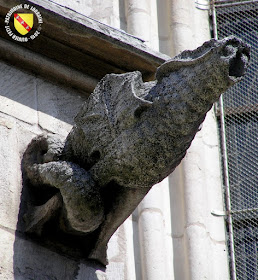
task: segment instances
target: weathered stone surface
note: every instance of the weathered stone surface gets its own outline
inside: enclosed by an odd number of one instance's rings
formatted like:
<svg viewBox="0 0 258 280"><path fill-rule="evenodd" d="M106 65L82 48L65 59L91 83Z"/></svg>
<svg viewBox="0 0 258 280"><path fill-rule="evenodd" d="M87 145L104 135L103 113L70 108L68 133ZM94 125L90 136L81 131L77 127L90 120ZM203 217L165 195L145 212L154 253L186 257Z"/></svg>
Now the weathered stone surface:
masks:
<svg viewBox="0 0 258 280"><path fill-rule="evenodd" d="M13 245L14 254L12 262L13 264L13 271L14 275L13 279L18 279L25 280L32 279L53 280L62 279L67 280L74 279L78 272L79 268L79 264L75 261L67 258L49 250L39 245L20 237L16 235L14 244Z"/></svg>
<svg viewBox="0 0 258 280"><path fill-rule="evenodd" d="M81 94L81 95L73 90L69 90L57 86L40 79L38 79L37 83L38 119L39 126L53 133L65 136L67 136L67 134L71 129L74 122L74 118L81 107L81 105L87 98Z"/></svg>
<svg viewBox="0 0 258 280"><path fill-rule="evenodd" d="M0 107L0 111L8 115L15 117L20 120L28 122L34 125L37 121L37 115L36 108L37 110L36 93L36 84L33 76L26 75L25 73L10 66L0 61L0 70L1 74L0 87L1 102Z"/></svg>
<svg viewBox="0 0 258 280"><path fill-rule="evenodd" d="M0 195L1 199L0 204L0 224L11 229L15 230L16 226L19 209L19 203L20 193L21 189L17 189L17 183L20 183L20 159L17 144L16 134L17 132L17 126L15 122L8 118L4 117L0 114L0 133L1 137L0 146L0 170L4 170L6 172L0 172ZM10 208L12 210L10 213Z"/></svg>
<svg viewBox="0 0 258 280"><path fill-rule="evenodd" d="M86 234L92 232L91 237L94 245L89 257L106 264L106 246L108 241L117 228L132 212L149 190L153 184L159 182L173 171L183 158L206 114L211 109L212 105L227 88L240 80L246 69L249 58L249 48L237 38L231 37L220 41L212 40L193 51L186 51L160 66L157 71L157 82L143 83L140 72L135 72L118 75L112 74L106 75L100 82L75 119L75 124L67 138L60 156L52 159L45 160L44 156L53 144L48 137L40 137L32 142L24 156L24 166L31 183L35 185L46 185L60 190L63 202L63 211L60 218L60 227L63 231L75 234Z"/></svg>

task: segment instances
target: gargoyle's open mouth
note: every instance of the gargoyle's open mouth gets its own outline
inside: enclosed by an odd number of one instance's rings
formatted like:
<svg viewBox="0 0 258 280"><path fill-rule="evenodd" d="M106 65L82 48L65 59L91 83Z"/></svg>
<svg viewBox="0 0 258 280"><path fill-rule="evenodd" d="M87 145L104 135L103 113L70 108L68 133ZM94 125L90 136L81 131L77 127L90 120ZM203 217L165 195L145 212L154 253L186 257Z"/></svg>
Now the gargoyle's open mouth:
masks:
<svg viewBox="0 0 258 280"><path fill-rule="evenodd" d="M248 63L249 59L249 53L247 53L246 49L242 50L238 50L235 56L231 60L230 58L229 71L229 76L239 78L237 77L241 77L244 75L247 68Z"/></svg>
<svg viewBox="0 0 258 280"><path fill-rule="evenodd" d="M233 78L237 79L241 77L245 74L248 64L250 57L250 50L249 46L243 43L240 39L236 38L232 37L234 38L229 39L226 43L222 50L223 56L228 58L229 68L229 77L235 79Z"/></svg>

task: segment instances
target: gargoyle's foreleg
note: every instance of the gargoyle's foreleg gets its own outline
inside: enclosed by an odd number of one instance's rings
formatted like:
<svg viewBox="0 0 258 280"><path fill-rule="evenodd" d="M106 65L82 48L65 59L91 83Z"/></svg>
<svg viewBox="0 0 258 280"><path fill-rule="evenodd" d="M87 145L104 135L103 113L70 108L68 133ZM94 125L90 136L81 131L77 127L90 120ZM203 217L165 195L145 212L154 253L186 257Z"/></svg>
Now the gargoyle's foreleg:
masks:
<svg viewBox="0 0 258 280"><path fill-rule="evenodd" d="M97 260L105 265L107 264L106 251L108 242L111 237L117 229L130 215L138 205L148 192L150 189L149 187L143 188L145 187L139 188L129 188L121 187L121 190L115 200L112 208L106 215L105 220L101 226L99 235L95 246L91 253L90 252L89 258Z"/></svg>
<svg viewBox="0 0 258 280"><path fill-rule="evenodd" d="M42 164L34 164L30 167L27 167L27 172L30 178L40 184L46 184L58 188L60 191L64 205L65 215L67 226L65 230L75 233L77 232L82 233L86 233L94 231L99 226L103 220L104 214L103 204L100 195L98 187L92 179L88 172L81 168L76 164L64 161L55 161ZM33 178L38 178L34 180Z"/></svg>

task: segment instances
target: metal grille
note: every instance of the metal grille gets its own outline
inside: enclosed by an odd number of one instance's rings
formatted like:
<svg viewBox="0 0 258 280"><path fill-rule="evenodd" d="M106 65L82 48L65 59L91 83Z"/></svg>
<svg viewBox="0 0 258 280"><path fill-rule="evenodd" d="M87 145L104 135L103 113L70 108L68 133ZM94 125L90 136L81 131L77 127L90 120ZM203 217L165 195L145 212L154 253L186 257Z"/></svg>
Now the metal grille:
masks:
<svg viewBox="0 0 258 280"><path fill-rule="evenodd" d="M258 280L258 74L258 1L226 1L220 0L212 3L213 11L213 19L215 32L214 35L220 39L230 35L235 35L241 38L246 42L251 45L251 64L246 75L242 81L233 87L224 95L222 104L224 113L223 120L220 118L223 133L224 133L225 146L226 158L224 153L224 166L225 188L228 187L228 191L225 191L226 195L226 202L229 239L229 248L231 263L231 279L246 280Z"/></svg>

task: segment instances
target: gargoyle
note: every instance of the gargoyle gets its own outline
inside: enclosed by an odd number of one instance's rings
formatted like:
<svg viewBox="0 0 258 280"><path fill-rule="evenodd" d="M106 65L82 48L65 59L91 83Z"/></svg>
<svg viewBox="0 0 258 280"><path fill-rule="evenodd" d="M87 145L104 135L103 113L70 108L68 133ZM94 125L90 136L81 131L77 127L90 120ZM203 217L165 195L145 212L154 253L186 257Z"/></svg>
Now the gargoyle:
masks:
<svg viewBox="0 0 258 280"><path fill-rule="evenodd" d="M28 232L40 232L56 209L62 209L58 225L63 231L75 236L94 234L94 243L88 257L106 264L106 247L110 238L115 231L132 212L148 192L152 186L168 176L182 160L206 114L220 95L235 83L239 81L245 72L249 61L249 47L238 38L230 37L221 40L210 40L195 50L183 52L160 66L157 70L156 81L143 83L140 71L122 74L108 74L98 84L92 94L84 104L75 119L75 124L64 142L58 140L50 136L42 136L33 140L24 155L23 167L27 177L34 187L48 186L58 190L44 204L33 208L26 216Z"/></svg>

